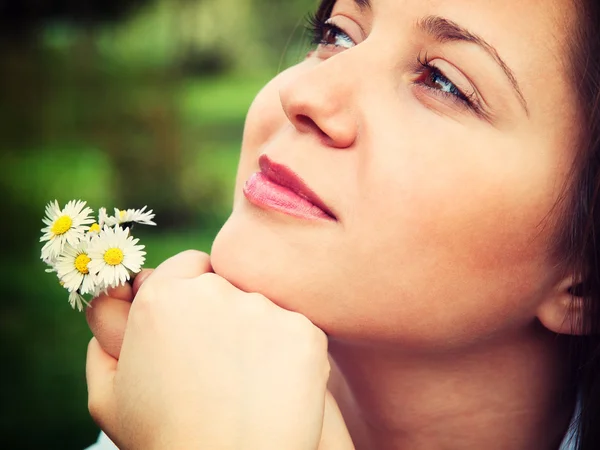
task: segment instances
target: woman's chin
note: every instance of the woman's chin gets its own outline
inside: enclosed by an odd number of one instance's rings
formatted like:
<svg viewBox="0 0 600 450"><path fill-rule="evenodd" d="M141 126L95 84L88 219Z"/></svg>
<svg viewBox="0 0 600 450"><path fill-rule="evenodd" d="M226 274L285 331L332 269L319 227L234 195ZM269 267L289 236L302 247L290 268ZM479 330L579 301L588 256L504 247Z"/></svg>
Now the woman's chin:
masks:
<svg viewBox="0 0 600 450"><path fill-rule="evenodd" d="M225 279L238 288L246 292L257 292L267 295L268 286L272 285L273 279L276 275L271 263L276 255L269 255L269 252L261 251L261 245L264 245L264 238L257 236L252 227L239 218L233 213L218 233L213 243L211 251L211 262L214 272ZM281 279L279 285L286 282ZM280 260L280 264L285 263Z"/></svg>
<svg viewBox="0 0 600 450"><path fill-rule="evenodd" d="M214 272L228 281L241 289L240 283L245 284L243 280L243 271L241 269L244 250L240 249L235 234L229 231L231 216L217 234L211 248L211 264Z"/></svg>
<svg viewBox="0 0 600 450"><path fill-rule="evenodd" d="M244 292L256 292L264 295L280 307L310 316L312 309L316 302L312 300L314 295L306 290L298 289L298 286L304 285L299 278L303 277L307 264L300 261L301 257L285 243L285 233L274 233L272 228L268 228L249 217L243 212L234 212L217 234L211 249L211 261L214 272Z"/></svg>

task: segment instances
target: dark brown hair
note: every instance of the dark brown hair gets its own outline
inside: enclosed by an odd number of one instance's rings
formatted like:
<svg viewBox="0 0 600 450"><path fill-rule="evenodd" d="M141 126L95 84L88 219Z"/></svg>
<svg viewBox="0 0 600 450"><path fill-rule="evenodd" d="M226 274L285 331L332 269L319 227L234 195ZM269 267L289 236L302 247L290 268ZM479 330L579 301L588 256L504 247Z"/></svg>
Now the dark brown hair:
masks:
<svg viewBox="0 0 600 450"><path fill-rule="evenodd" d="M568 190L564 211L561 247L564 251L565 268L575 273L580 282L573 290L572 312L580 306L584 314L572 314L570 318L573 330L580 330L583 334L570 336L570 359L575 385L579 399L579 410L574 425L574 442L576 450L596 450L600 448L600 230L600 3L596 0L582 0L578 3L579 15L577 25L571 34L569 58L575 91L580 107L582 121L579 151L573 170L572 183Z"/></svg>

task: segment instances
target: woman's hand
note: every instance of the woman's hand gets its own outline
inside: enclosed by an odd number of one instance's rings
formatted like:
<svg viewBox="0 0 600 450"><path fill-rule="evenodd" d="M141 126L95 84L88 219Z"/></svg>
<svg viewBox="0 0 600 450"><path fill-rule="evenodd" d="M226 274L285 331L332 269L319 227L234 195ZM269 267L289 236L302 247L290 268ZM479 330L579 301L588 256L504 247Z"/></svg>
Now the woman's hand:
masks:
<svg viewBox="0 0 600 450"><path fill-rule="evenodd" d="M333 399L329 397L325 408L328 373L326 336L302 315L281 309L261 295L242 292L217 275L209 273L208 256L197 252L185 252L165 262L142 285L127 317L131 293L125 288L112 294L122 298L98 299L87 316L93 329L99 337L109 329L115 330L127 323L119 362L103 350L94 338L89 346L87 367L90 411L98 423L117 444L125 448L225 448L296 449L317 448L321 439L324 407L331 417L325 423L339 434L341 417ZM119 355L119 333L112 331L106 345L114 356ZM113 314L113 327L103 328L98 315Z"/></svg>

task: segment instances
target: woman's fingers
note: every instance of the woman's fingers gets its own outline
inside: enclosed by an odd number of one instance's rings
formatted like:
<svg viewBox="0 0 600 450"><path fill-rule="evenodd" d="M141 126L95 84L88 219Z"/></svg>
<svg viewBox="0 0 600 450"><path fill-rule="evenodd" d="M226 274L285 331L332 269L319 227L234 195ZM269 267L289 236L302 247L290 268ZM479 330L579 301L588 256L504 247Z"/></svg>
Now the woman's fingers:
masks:
<svg viewBox="0 0 600 450"><path fill-rule="evenodd" d="M209 255L203 252L192 250L187 250L176 255L168 259L159 265L151 274L150 279L157 278L167 279L168 278L179 279L194 278L208 272L212 272L212 268Z"/></svg>
<svg viewBox="0 0 600 450"><path fill-rule="evenodd" d="M120 352L127 319L133 298L133 293L131 285L127 283L125 284L108 290L107 295L101 295L91 301L91 306L86 309L86 319L91 330L101 347L111 356L118 359Z"/></svg>
<svg viewBox="0 0 600 450"><path fill-rule="evenodd" d="M125 300L109 296L101 296L91 301L91 307L86 309L86 319L91 330L102 349L112 357L118 359L120 354L124 334L131 305L130 301Z"/></svg>
<svg viewBox="0 0 600 450"><path fill-rule="evenodd" d="M217 275L205 272L210 268L208 256L198 252L186 252L170 259L153 272L140 289L133 303L111 394L115 397L113 409L100 418L110 437L119 439L123 448L200 448L209 441L214 448L316 448L322 435L326 385L330 367L327 358L327 338L306 317L280 308L261 295L243 292ZM332 427L326 435L333 444L343 430ZM232 435L231 430L244 430Z"/></svg>
<svg viewBox="0 0 600 450"><path fill-rule="evenodd" d="M116 372L117 364L117 360L104 351L96 339L92 338L88 346L86 365L86 375L88 390L88 408L92 417L102 429L110 429L114 426L115 418L111 415L116 411L113 387L113 380Z"/></svg>
<svg viewBox="0 0 600 450"><path fill-rule="evenodd" d="M92 301L90 307L86 309L86 318L92 332L103 350L115 359L119 358L132 301L142 285L150 278L156 276L163 278L192 278L212 271L209 255L199 251L190 250L181 253L165 261L156 270L146 269L139 273L134 280L133 285L127 284L109 290L107 295L102 295Z"/></svg>
<svg viewBox="0 0 600 450"><path fill-rule="evenodd" d="M141 272L136 275L132 284L132 291L134 298L142 284L144 283L149 276L153 273L154 269L143 269Z"/></svg>
<svg viewBox="0 0 600 450"><path fill-rule="evenodd" d="M117 299L130 302L133 301L134 294L132 290L132 286L128 283L123 284L125 285L116 286L118 287L108 289L107 296Z"/></svg>

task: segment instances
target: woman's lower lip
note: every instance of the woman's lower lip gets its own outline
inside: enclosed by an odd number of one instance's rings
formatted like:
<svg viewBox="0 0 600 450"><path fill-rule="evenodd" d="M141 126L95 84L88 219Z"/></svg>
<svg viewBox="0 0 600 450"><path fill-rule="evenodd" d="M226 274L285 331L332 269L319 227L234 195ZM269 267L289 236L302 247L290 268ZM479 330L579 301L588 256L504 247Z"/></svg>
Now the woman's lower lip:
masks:
<svg viewBox="0 0 600 450"><path fill-rule="evenodd" d="M246 198L253 204L262 208L271 209L276 210L289 215L304 219L315 220L320 219L333 220L331 216L315 205L286 187L277 184L272 181L261 172L257 172L252 175L245 184L243 191Z"/></svg>

